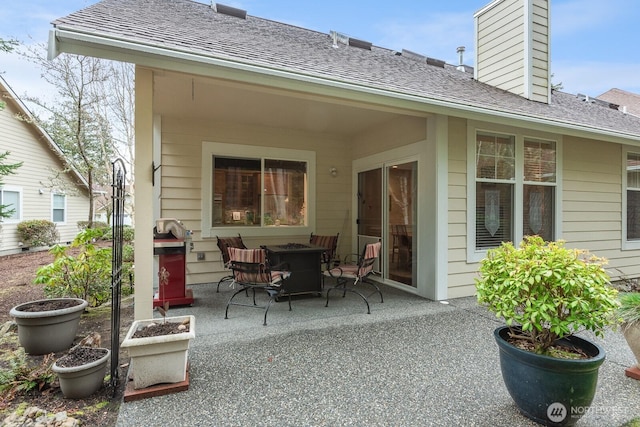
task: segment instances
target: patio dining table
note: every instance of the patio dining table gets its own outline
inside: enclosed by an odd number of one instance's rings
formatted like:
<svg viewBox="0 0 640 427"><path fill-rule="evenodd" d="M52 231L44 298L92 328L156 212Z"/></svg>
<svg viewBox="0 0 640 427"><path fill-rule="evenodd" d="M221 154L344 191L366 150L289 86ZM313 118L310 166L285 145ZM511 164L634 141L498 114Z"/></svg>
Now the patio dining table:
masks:
<svg viewBox="0 0 640 427"><path fill-rule="evenodd" d="M321 295L322 291L322 280L321 257L326 248L314 245L295 243L290 243L282 245L272 245L263 247L266 251L269 262L272 266L276 266L282 263L288 264L288 269L292 274L286 285L285 291L279 295L300 295L304 294Z"/></svg>

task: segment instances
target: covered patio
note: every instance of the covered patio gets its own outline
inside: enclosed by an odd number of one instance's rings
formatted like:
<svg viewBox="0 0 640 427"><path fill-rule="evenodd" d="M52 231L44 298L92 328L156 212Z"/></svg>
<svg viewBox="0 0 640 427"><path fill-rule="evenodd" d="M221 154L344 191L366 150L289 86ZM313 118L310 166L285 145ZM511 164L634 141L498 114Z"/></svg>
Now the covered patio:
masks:
<svg viewBox="0 0 640 427"><path fill-rule="evenodd" d="M383 285L384 303L372 302L370 315L366 314L365 306L357 296L335 297L325 309L323 298L307 296L294 299L291 313L286 302L275 304L270 311L268 327L261 326L261 311L236 307L225 321L224 308L231 289L224 287L216 294L215 284L192 285L196 299L193 307L171 308L170 315L192 314L196 316L196 337L190 350L190 387L188 391L121 404L117 426L158 425L293 426L346 425L379 426L536 426L519 414L502 382L497 349L491 333L501 322L478 305L473 297L459 298L446 302L432 301ZM633 363L633 356L619 331L609 331L600 343L607 352L607 358L600 370L598 389L590 412L582 417L577 426L619 426L640 415L640 398L637 381L624 376L624 369Z"/></svg>

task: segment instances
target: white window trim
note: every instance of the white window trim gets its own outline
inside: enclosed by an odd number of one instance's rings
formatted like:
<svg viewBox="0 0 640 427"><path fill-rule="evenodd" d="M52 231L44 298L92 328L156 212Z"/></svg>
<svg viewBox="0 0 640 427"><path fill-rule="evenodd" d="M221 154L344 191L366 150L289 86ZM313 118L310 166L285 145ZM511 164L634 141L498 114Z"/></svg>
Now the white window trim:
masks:
<svg viewBox="0 0 640 427"><path fill-rule="evenodd" d="M623 147L622 154L622 219L621 250L636 250L640 249L640 240L636 241L629 241L627 238L627 172L626 168L627 162L627 157L628 153L636 153L640 154L640 148L636 147Z"/></svg>
<svg viewBox="0 0 640 427"><path fill-rule="evenodd" d="M66 225L67 221L68 213L67 204L68 198L66 194L62 192L52 192L51 195L51 209L50 214L51 222L52 222L57 225ZM63 211L64 217L63 221L57 223L54 219L54 200L55 196L62 196L64 199L64 204Z"/></svg>
<svg viewBox="0 0 640 427"><path fill-rule="evenodd" d="M487 250L476 250L476 218L475 214L476 196L475 190L476 186L475 169L476 143L476 136L478 132L515 136L515 149L516 161L515 180L504 180L515 185L514 198L514 244L518 245L523 238L523 185L549 185L545 183L532 183L524 181L524 140L530 138L556 142L556 171L554 227L554 239L558 239L562 234L562 172L563 168L562 159L563 145L562 136L541 132L521 129L513 127L469 121L467 128L467 236L467 263L477 263L487 256Z"/></svg>
<svg viewBox="0 0 640 427"><path fill-rule="evenodd" d="M203 238L235 236L239 233L245 236L291 236L308 235L315 230L316 218L316 155L314 151L277 148L265 146L256 146L203 141L202 148L201 199L202 200L201 233ZM269 227L235 227L231 226L219 227L211 227L212 211L212 190L211 186L213 169L212 155L236 157L261 158L270 158L282 160L305 161L308 165L308 176L307 225L303 226Z"/></svg>
<svg viewBox="0 0 640 427"><path fill-rule="evenodd" d="M24 201L23 192L23 188L21 187L9 185L5 185L0 187L0 191L17 192L19 195L19 207L18 205L19 214L17 219L13 218L4 218L0 219L0 223L9 224L16 224L22 221L23 215L23 199Z"/></svg>

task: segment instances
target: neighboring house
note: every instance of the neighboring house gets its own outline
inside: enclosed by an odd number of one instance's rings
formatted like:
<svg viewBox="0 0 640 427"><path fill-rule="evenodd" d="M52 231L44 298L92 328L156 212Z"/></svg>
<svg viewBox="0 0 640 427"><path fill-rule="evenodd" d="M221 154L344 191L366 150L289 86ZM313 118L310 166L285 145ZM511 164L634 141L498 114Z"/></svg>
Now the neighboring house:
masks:
<svg viewBox="0 0 640 427"><path fill-rule="evenodd" d="M613 88L597 97L597 99L613 104L615 104L620 111L640 117L640 94L633 93L619 89Z"/></svg>
<svg viewBox="0 0 640 427"><path fill-rule="evenodd" d="M94 190L94 221L110 224L112 223L112 216L111 216L113 208L111 191L103 190ZM131 192L131 186L126 186L128 187L125 191L124 214L123 225L133 226L133 201L130 196Z"/></svg>
<svg viewBox="0 0 640 427"><path fill-rule="evenodd" d="M23 163L15 174L4 176L0 188L0 204L10 205L14 212L12 217L0 220L0 255L15 253L28 249L17 233L17 227L20 222L27 220L48 220L55 223L59 234L59 242L66 243L71 242L78 232L77 221L86 221L88 217L89 205L88 187L86 181L75 171L60 173L70 167L65 160L62 152L46 131L34 122L31 113L2 77L0 77L0 100L5 103L5 108L0 111L0 152L10 151L6 164ZM51 178L55 175L60 175L56 178L65 182L64 188L51 188Z"/></svg>
<svg viewBox="0 0 640 427"><path fill-rule="evenodd" d="M640 188L640 173L633 167L640 158L640 119L581 97L551 90L549 47L549 2L542 0L496 0L476 13L477 43L474 72L405 50L395 52L336 32L322 33L247 15L245 11L217 4L209 5L186 0L106 0L53 22L49 48L52 55L65 52L136 63L136 254L136 318L152 316L153 222L160 217L179 218L193 233L193 251L187 254L188 283L211 283L225 273L216 246L216 237L241 234L247 246L308 241L309 234L340 234L339 255L358 252L365 242L382 239L381 280L390 285L434 300L474 295L479 261L502 241L520 241L524 235L536 233L547 239L566 239L569 246L588 249L609 259L612 276L640 277L640 222L633 203Z"/></svg>

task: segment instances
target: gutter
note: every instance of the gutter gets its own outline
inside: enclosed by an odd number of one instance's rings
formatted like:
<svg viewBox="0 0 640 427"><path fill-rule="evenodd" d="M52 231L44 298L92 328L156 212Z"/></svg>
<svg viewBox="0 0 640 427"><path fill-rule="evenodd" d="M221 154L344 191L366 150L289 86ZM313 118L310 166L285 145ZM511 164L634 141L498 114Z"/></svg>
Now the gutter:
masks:
<svg viewBox="0 0 640 427"><path fill-rule="evenodd" d="M634 140L640 143L640 135L626 132L618 132L597 127L593 127L535 116L518 114L495 109L464 104L456 102L416 96L404 93L378 89L366 86L270 68L217 58L204 56L180 50L163 48L147 44L136 43L104 35L92 34L62 27L50 29L48 49L48 60L52 59L64 52L86 55L79 50L65 50L65 44L102 49L112 56L104 55L105 59L120 60L128 57L128 62L150 66L159 67L158 58L164 58L220 68L232 72L244 72L254 75L282 79L287 84L280 84L281 88L291 88L291 81L317 85L324 88L328 87L343 91L347 91L429 106L449 109L469 113L495 117L546 126L552 126L575 131L581 133L585 132L617 139ZM254 84L256 79L242 78L235 73L229 78ZM157 60L145 62L145 56ZM185 71L184 68L176 67L174 71ZM214 76L209 69L209 76ZM295 88L298 92L301 88Z"/></svg>

